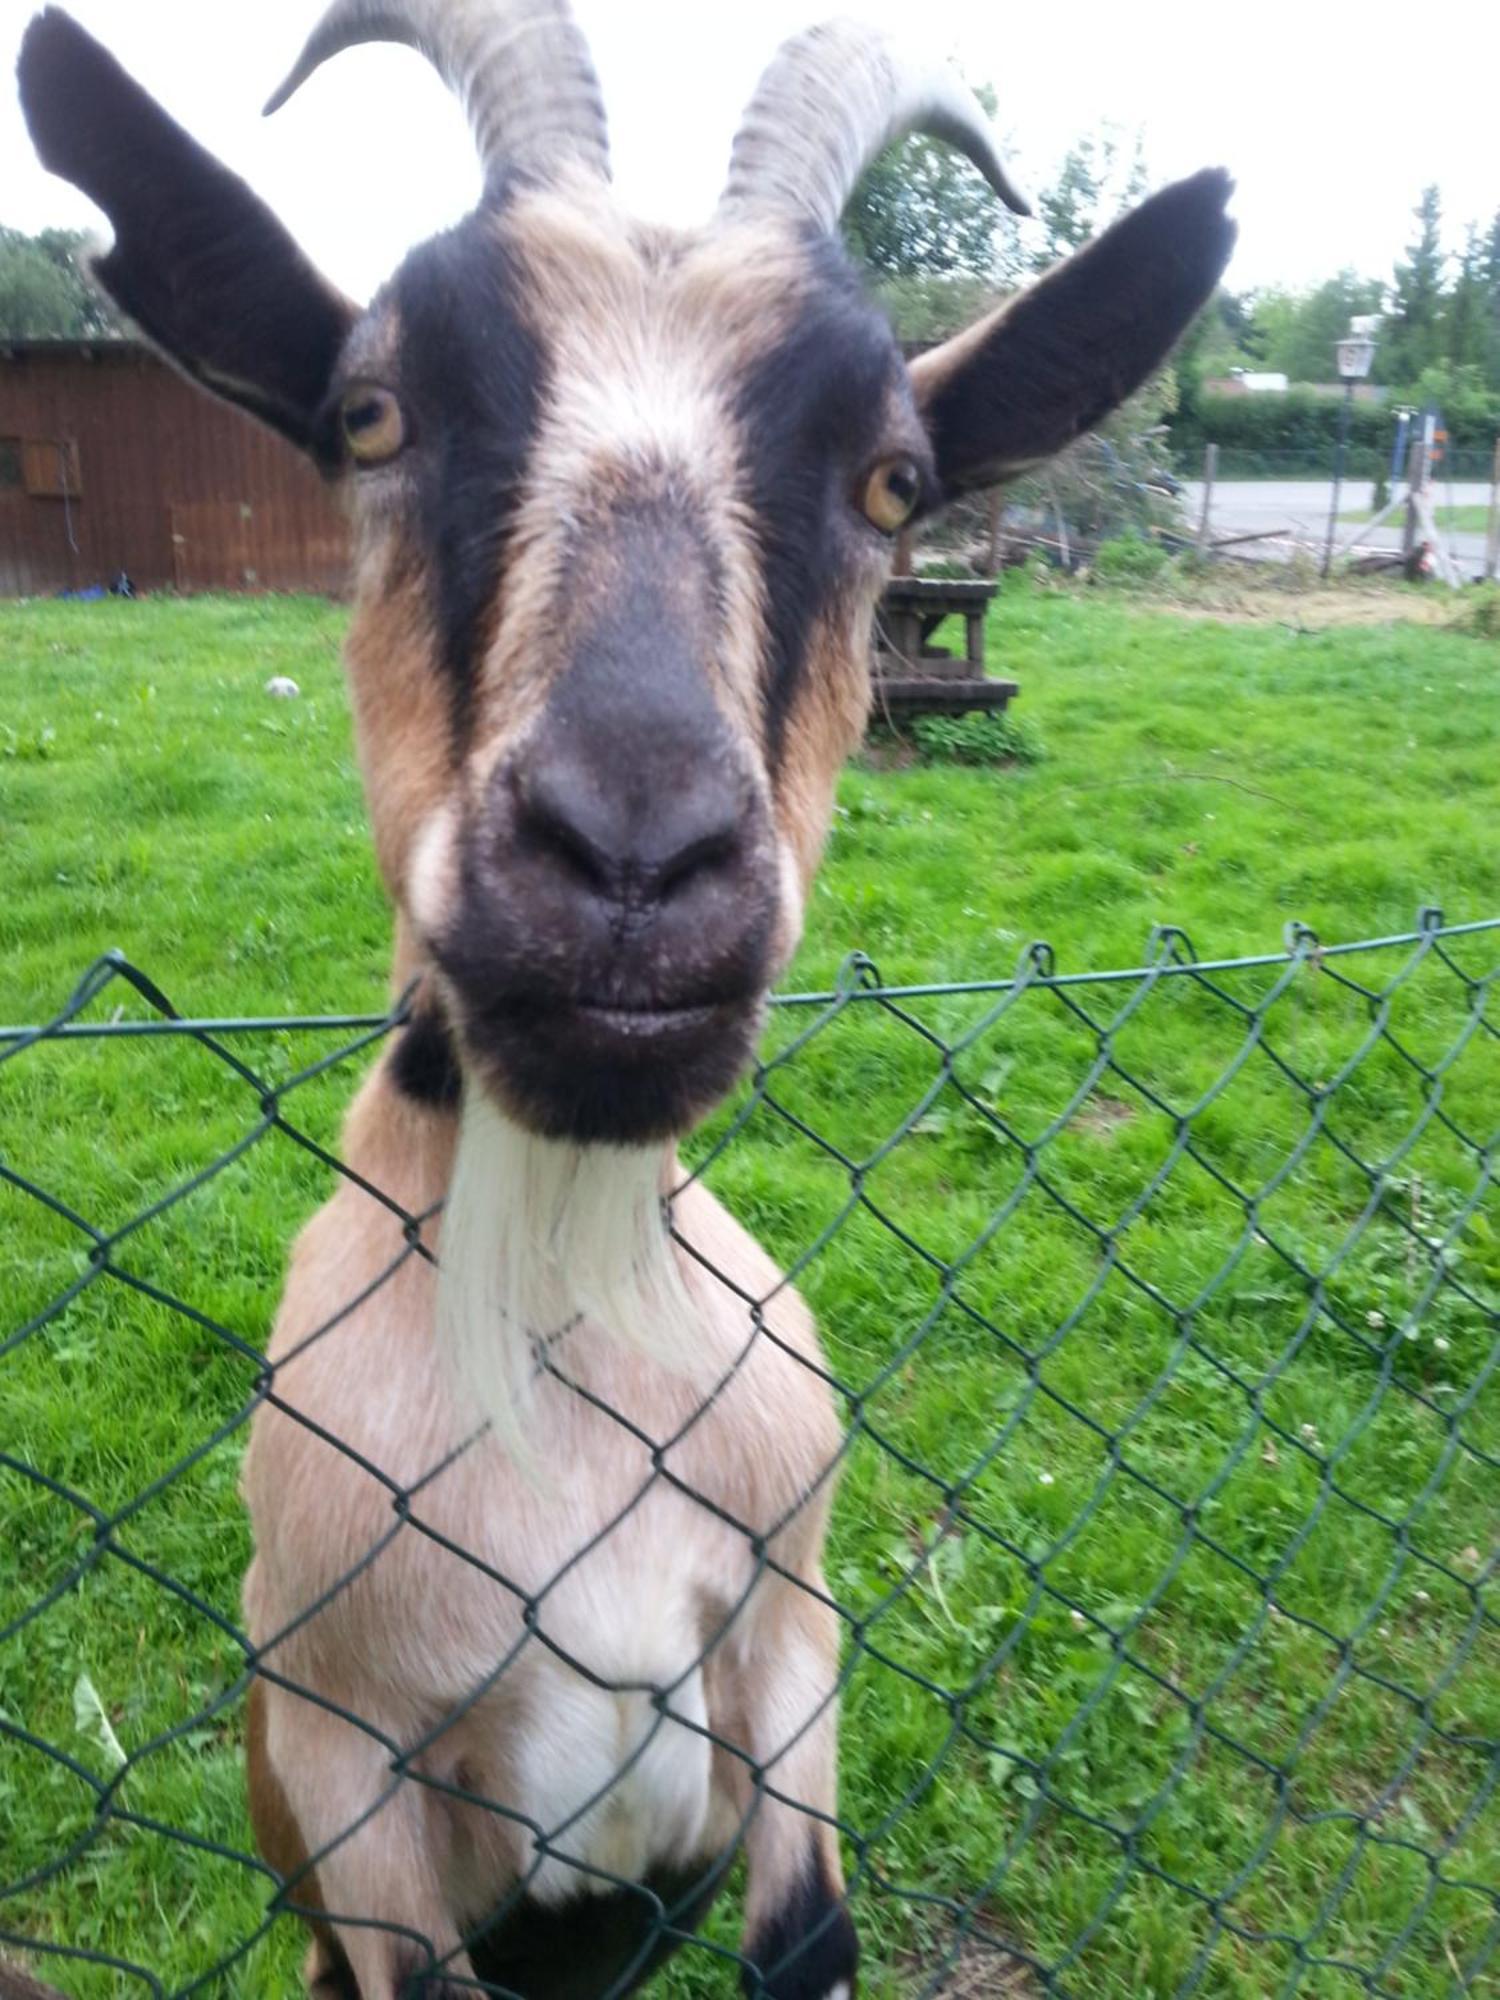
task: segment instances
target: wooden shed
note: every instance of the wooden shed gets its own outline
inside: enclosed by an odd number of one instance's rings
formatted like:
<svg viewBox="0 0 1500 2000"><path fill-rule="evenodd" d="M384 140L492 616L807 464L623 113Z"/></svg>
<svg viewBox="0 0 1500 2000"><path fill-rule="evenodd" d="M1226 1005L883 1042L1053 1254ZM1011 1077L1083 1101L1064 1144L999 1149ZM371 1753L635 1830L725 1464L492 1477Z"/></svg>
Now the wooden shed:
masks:
<svg viewBox="0 0 1500 2000"><path fill-rule="evenodd" d="M346 583L348 536L340 501L296 450L250 419L206 396L144 347L123 341L0 342L0 595L49 595L112 585L123 573L139 589L341 591Z"/></svg>

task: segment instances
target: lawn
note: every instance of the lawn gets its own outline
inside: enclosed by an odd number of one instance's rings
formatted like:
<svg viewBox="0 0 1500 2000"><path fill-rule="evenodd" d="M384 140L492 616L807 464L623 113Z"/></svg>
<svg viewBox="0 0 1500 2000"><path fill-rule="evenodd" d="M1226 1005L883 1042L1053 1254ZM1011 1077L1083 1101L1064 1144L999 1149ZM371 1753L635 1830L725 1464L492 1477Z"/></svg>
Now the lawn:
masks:
<svg viewBox="0 0 1500 2000"><path fill-rule="evenodd" d="M1371 954L1219 976L778 1011L762 1080L693 1145L721 1196L799 1274L850 1400L851 1440L828 1572L849 1621L841 1803L872 2000L919 1994L954 1964L954 1994L1438 1996L1480 1979L1500 1937L1500 1663L1494 1590L1500 1409L1500 1209L1488 1176L1500 1095L1497 936ZM992 665L1023 682L1021 762L973 768L888 745L849 771L791 991L826 990L857 947L889 984L1004 980L1041 937L1064 972L1144 965L1163 922L1215 959L1277 950L1292 919L1331 942L1406 933L1423 905L1460 924L1500 916L1500 647L1455 629L1403 621L1320 629L1317 596L1267 619L1213 617L1017 578L992 620ZM0 1178L0 1725L0 1882L5 1932L115 1956L183 1989L258 1929L268 1885L243 1864L236 1605L248 1544L234 1491L253 1362L268 1329L287 1241L330 1183L321 1162L276 1130L118 1245L115 1268L8 1353L3 1343L89 1271L75 1222ZM384 1008L388 925L370 859L336 658L342 614L315 602L0 607L1 1021L48 1018L99 953L118 946L195 1016L357 1013ZM50 1043L0 1066L0 1165L112 1233L257 1130L261 1090L193 1042ZM207 1993L289 1995L300 1941L284 1924ZM288 1121L330 1145L363 1056L291 1092ZM290 1033L234 1045L261 1076L282 1085L341 1041ZM663 1982L679 2000L736 1992L735 1968L698 1947ZM58 1873L124 1751L126 1813ZM73 1963L52 1975L81 2000L152 1988ZM108 1515L149 1496L103 1547L71 1493ZM1380 1018L1339 973L1375 988L1411 969ZM148 1010L117 984L93 1012ZM265 696L274 674L301 684L296 703ZM732 1898L709 1936L733 1944Z"/></svg>
<svg viewBox="0 0 1500 2000"><path fill-rule="evenodd" d="M1481 534L1487 532L1490 510L1485 504L1467 505L1438 505L1434 511L1437 526L1442 530ZM1374 510L1368 508L1347 512L1340 512L1339 520L1352 523L1366 522L1374 518Z"/></svg>

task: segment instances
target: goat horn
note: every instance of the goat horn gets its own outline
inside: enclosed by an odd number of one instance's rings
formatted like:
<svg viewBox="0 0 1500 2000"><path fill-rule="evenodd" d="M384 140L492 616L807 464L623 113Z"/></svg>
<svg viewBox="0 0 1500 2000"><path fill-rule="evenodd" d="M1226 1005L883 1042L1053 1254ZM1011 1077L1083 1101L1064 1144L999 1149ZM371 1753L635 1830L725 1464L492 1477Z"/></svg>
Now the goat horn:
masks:
<svg viewBox="0 0 1500 2000"><path fill-rule="evenodd" d="M333 0L291 74L266 107L267 117L281 108L325 62L350 47L387 41L416 49L432 63L465 105L487 174L506 165L546 174L570 157L605 179L609 174L607 126L601 93L588 48L565 0Z"/></svg>
<svg viewBox="0 0 1500 2000"><path fill-rule="evenodd" d="M734 219L765 209L800 212L826 231L834 231L864 171L889 145L911 133L924 133L952 145L970 159L1009 208L1024 216L1032 211L1005 169L990 122L980 102L949 66L909 59L886 34L854 21L835 21L811 28L788 41L773 59L748 108L733 147L729 178L720 206L721 219Z"/></svg>

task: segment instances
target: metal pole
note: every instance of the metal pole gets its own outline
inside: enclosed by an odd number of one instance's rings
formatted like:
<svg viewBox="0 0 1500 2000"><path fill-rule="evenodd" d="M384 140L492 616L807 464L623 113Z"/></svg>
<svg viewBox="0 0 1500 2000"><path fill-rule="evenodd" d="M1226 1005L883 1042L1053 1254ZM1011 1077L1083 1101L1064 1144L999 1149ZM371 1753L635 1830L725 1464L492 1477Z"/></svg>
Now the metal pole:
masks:
<svg viewBox="0 0 1500 2000"><path fill-rule="evenodd" d="M1217 443L1209 443L1205 449L1202 508L1196 546L1200 554L1206 550L1210 536L1213 492L1217 470L1218 448Z"/></svg>
<svg viewBox="0 0 1500 2000"><path fill-rule="evenodd" d="M1409 459L1407 516L1403 545L1404 572L1409 581L1420 581L1420 543L1418 533L1421 522L1421 503L1430 460L1432 420L1426 419L1414 435Z"/></svg>
<svg viewBox="0 0 1500 2000"><path fill-rule="evenodd" d="M1495 580L1500 569L1500 439L1497 439L1494 452L1484 575L1487 582Z"/></svg>
<svg viewBox="0 0 1500 2000"><path fill-rule="evenodd" d="M1346 395L1341 409L1332 500L1321 574L1325 581L1329 576L1335 539L1355 383L1352 377L1346 381Z"/></svg>

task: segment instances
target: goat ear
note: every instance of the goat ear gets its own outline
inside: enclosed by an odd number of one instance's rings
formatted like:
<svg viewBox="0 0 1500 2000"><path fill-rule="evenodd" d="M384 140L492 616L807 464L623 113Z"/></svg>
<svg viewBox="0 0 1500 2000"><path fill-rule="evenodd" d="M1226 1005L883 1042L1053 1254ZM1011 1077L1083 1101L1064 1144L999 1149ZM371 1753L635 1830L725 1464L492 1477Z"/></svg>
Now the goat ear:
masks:
<svg viewBox="0 0 1500 2000"><path fill-rule="evenodd" d="M321 277L264 203L176 123L100 44L63 11L51 6L33 20L23 42L18 71L22 105L39 157L48 169L73 183L105 211L114 227L115 244L93 267L95 277L128 316L186 372L212 391L240 405L306 448L356 309Z"/></svg>
<svg viewBox="0 0 1500 2000"><path fill-rule="evenodd" d="M1142 204L995 314L912 363L917 400L933 442L945 497L1002 481L1048 458L1100 421L1151 376L1208 298L1231 254L1237 228L1223 213L1234 183L1217 168L1170 186Z"/></svg>

